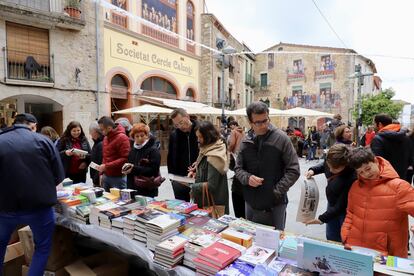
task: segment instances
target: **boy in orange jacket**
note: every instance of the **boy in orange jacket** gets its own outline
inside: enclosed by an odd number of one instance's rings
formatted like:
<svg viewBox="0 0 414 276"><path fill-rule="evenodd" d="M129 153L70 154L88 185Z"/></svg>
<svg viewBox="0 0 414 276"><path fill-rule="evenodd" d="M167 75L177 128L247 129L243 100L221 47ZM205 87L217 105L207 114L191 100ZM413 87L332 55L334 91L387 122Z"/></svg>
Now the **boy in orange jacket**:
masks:
<svg viewBox="0 0 414 276"><path fill-rule="evenodd" d="M373 249L379 251L383 254L407 258L408 252L407 248L408 238L408 215L414 216L414 190L409 183L399 178L397 173L388 161L380 157L375 157L369 149L363 148L357 148L352 151L349 160L349 165L357 170L358 180L355 181L350 190L348 196L348 201L347 214L341 230L342 241L347 246L360 246Z"/></svg>

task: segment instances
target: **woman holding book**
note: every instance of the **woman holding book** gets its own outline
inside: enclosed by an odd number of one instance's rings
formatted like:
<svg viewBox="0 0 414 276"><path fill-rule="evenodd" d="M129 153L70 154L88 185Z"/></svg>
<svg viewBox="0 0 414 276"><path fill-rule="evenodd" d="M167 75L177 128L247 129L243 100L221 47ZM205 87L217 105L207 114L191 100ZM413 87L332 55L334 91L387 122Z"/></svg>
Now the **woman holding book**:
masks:
<svg viewBox="0 0 414 276"><path fill-rule="evenodd" d="M86 179L87 169L90 162L89 157L88 157L91 151L91 148L80 123L76 121L71 121L68 125L57 145L65 171L65 177L73 180L73 183L85 183Z"/></svg>
<svg viewBox="0 0 414 276"><path fill-rule="evenodd" d="M156 139L150 134L150 129L148 125L141 123L134 124L130 132L130 135L134 140L133 146L129 154L128 163L125 163L122 170L124 174L127 174L127 187L131 189L137 190L138 194L143 196L154 197L158 195L158 187L150 186L146 185L145 181L140 181L140 176L141 179L159 176L161 155L156 143Z"/></svg>
<svg viewBox="0 0 414 276"><path fill-rule="evenodd" d="M211 196L216 206L225 206L225 213L229 214L229 199L227 178L228 160L226 145L220 137L220 135L218 131L212 123L207 121L202 121L196 128L196 134L198 141L200 150L199 155L195 163L189 170L189 177L195 177L195 183L191 185L191 195L200 208L207 207L207 198L204 199L204 207L203 204L203 186L207 186L208 192Z"/></svg>

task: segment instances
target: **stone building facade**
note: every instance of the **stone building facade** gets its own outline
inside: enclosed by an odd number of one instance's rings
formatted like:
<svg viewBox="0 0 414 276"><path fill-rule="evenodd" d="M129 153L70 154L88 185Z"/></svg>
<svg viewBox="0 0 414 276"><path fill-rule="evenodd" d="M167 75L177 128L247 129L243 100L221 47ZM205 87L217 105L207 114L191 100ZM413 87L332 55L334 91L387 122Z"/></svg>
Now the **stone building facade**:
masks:
<svg viewBox="0 0 414 276"><path fill-rule="evenodd" d="M96 47L96 36L95 5L94 1L82 1L78 8L81 12L81 16L69 15L63 0L40 1L28 1L8 0L0 2L0 47L2 51L0 55L0 117L2 124L11 125L15 113L29 112L35 114L39 120L39 127L51 124L60 134L71 120L79 120L85 129L91 121L99 116L97 102L101 103L100 109L101 115L108 112L105 108L104 93L100 93L101 101L97 101L98 78ZM100 81L103 86L103 78Z"/></svg>
<svg viewBox="0 0 414 276"><path fill-rule="evenodd" d="M344 121L351 121L351 111L357 101L357 80L349 77L355 73L355 65L361 64L363 74L371 73L375 75L376 71L375 65L372 61L358 54L353 50L349 49L280 43L270 48L265 50L266 54L257 54L256 59L256 67L255 76L258 81L255 90L255 100L268 101L273 108L286 109L297 107L303 107L341 115ZM362 94L373 93L376 89L373 76L365 77ZM324 119L320 118L319 122L312 120L306 123L302 118L299 126L322 124ZM288 124L293 125L298 123L291 117Z"/></svg>
<svg viewBox="0 0 414 276"><path fill-rule="evenodd" d="M201 63L200 82L201 88L200 101L212 106L221 107L222 85L224 80L224 101L226 109L237 109L247 106L253 99L253 89L254 83L253 78L255 63L255 54L239 54L243 52L252 52L245 44L240 42L228 32L219 20L212 14L201 14L202 44L219 51L216 44L218 40L225 40L225 46L230 46L235 49L238 54L230 55L225 55L225 60L224 79L222 75L222 62L220 54L206 48L201 48Z"/></svg>

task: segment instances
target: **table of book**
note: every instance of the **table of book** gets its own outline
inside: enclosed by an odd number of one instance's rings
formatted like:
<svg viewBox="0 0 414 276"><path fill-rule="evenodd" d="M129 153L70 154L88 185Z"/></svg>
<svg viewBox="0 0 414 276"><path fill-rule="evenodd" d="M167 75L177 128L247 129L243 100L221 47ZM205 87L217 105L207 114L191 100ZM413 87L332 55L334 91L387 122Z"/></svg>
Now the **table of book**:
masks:
<svg viewBox="0 0 414 276"><path fill-rule="evenodd" d="M154 263L153 258L154 254L145 246L145 244L138 241L127 238L121 234L111 230L100 227L96 225L84 225L77 222L70 218L56 213L56 223L72 231L84 236L96 239L106 244L114 247L125 253L136 256L147 262L150 268L158 273L158 275L174 275L174 274L186 276L195 275L194 271L184 266L178 266L172 269L167 269Z"/></svg>

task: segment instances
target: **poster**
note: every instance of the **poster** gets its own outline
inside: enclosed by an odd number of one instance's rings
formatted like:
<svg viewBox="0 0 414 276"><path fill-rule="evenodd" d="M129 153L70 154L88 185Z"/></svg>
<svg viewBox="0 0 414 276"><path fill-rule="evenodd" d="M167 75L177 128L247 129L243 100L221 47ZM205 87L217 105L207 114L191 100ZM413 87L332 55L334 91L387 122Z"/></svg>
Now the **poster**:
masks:
<svg viewBox="0 0 414 276"><path fill-rule="evenodd" d="M373 275L373 260L372 256L367 255L343 249L342 247L326 243L314 241L304 240L303 263L303 268L314 272L318 272L322 275L341 275L358 276Z"/></svg>
<svg viewBox="0 0 414 276"><path fill-rule="evenodd" d="M315 219L316 213L318 207L319 199L319 192L317 184L313 177L312 179L303 179L301 189L301 195L297 213L296 221L304 223L310 220Z"/></svg>

